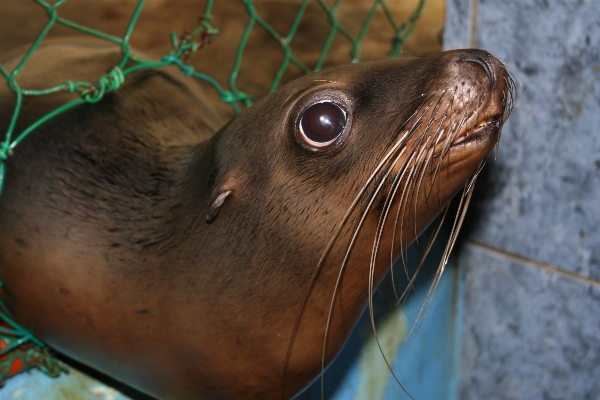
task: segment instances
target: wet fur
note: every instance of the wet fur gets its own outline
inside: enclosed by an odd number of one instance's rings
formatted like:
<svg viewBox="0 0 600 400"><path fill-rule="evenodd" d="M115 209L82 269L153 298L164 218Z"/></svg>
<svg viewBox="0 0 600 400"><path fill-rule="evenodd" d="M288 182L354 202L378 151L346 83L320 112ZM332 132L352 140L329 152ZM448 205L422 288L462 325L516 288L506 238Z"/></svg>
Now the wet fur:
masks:
<svg viewBox="0 0 600 400"><path fill-rule="evenodd" d="M465 208L475 176L499 137L472 144L473 149L449 150L458 128L473 127L485 97L500 91L499 128L511 112L513 83L504 71L499 89L486 87L483 69L458 60L463 53L456 52L428 58L346 66L301 78L263 99L211 136L217 123L198 92L172 73L148 72L131 76L124 87L95 105L83 105L48 122L26 139L8 161L5 192L0 200L0 279L6 283L1 294L20 322L57 349L162 399L289 398L317 375L339 350L381 279L410 242L443 210L454 194L466 184ZM307 152L294 140L293 129L302 105L332 92L346 95L351 109L351 133L345 142L329 153ZM52 106L57 99L31 99L19 130ZM109 65L110 52L75 48L69 57L97 57ZM0 91L0 126L6 125L12 97ZM206 217L219 194L229 192L210 225Z"/></svg>

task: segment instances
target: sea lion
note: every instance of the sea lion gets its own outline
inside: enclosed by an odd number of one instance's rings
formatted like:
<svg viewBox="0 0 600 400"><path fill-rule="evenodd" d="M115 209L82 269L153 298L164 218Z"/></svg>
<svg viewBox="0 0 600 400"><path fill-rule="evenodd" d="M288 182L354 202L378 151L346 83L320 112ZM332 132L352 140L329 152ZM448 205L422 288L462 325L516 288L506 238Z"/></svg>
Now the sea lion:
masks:
<svg viewBox="0 0 600 400"><path fill-rule="evenodd" d="M6 161L6 180L0 203L0 261L1 297L18 321L55 349L159 399L288 399L311 381L340 349L368 301L372 291L404 249L422 232L465 184L470 184L496 143L512 107L513 83L503 65L484 50L459 50L428 57L341 66L303 77L267 96L222 127L191 81L164 70L141 71L129 76L119 90L106 94L98 103L81 105L53 118L27 137ZM20 77L21 88L44 87L70 79L95 81L120 60L119 51L107 46L64 42L41 47ZM49 96L26 98L17 133L70 96L62 93ZM0 127L5 130L13 109L14 95L4 86L0 90ZM3 63L11 69L18 57Z"/></svg>

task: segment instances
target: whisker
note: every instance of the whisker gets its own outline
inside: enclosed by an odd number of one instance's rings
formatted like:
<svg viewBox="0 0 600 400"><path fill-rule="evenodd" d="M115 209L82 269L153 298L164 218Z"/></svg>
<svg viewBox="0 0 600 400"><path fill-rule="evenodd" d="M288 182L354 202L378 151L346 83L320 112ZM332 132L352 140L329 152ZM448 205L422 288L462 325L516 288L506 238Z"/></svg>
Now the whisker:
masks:
<svg viewBox="0 0 600 400"><path fill-rule="evenodd" d="M442 276L457 238L469 205L472 196L474 184L481 169L480 167L473 175L466 186L464 187L457 213L451 230L450 237L446 245L432 284L426 295L423 303L416 318L416 321L424 319L426 315L434 295L440 282ZM413 332L417 324L416 322L407 335L408 338Z"/></svg>
<svg viewBox="0 0 600 400"><path fill-rule="evenodd" d="M442 215L438 218L417 268L411 274L404 252L404 232L409 236L413 228L415 239L419 230L418 217L418 201L441 205L444 200L442 196L444 182L440 178L444 165L459 134L470 128L471 120L477 123L488 100L484 91L480 92L477 85L467 89L455 87L440 94L436 91L419 95L408 105L413 105L417 100L422 102L389 140L388 149L370 173L335 228L332 236L328 241L311 276L305 295L300 305L287 348L282 379L282 398L293 348L301 321L317 279L340 237L348 238L339 269L336 273L324 330L321 370L325 369L328 339L334 331L334 309L337 300L341 298L342 279L350 261L350 256L361 235L378 199L381 212L378 218L371 247L367 287L369 314L377 345L396 382L404 389L384 354L377 334L373 302L373 296L376 286L375 277L381 251L385 243L384 232L391 222L390 270L397 305L403 305L412 291L421 297L415 287L416 279L430 253L448 215L449 206L444 207ZM481 163L463 188L457 213L453 221L449 239L445 247L432 283L423 298L421 307L407 336L407 340L420 325L428 312L464 220L473 192L473 186L487 158ZM496 122L501 129L512 111L516 94L515 81L509 76L503 78L506 86L502 99L503 117ZM396 290L393 267L395 254L400 254L408 284L401 294ZM403 114L405 107L385 123L391 127ZM321 376L321 396L324 397L324 382ZM335 251L336 260L343 254ZM397 242L401 248L394 248ZM425 187L430 180L431 186ZM436 94L438 99L432 102ZM438 197L432 198L436 192ZM352 226L347 225L352 220Z"/></svg>
<svg viewBox="0 0 600 400"><path fill-rule="evenodd" d="M398 140L392 147L390 152L385 156L386 162L392 154L400 148L395 160L384 174L372 194L368 200L363 212L355 228L345 254L334 288L326 325L323 349L322 364L322 368L324 371L325 364L326 344L332 317L334 303L344 270L347 264L350 253L358 236L360 230L374 202L384 186L387 178L406 149L403 147L407 139L411 138L418 127L421 119L425 112L421 117L415 121L411 129ZM374 274L374 261L372 260L370 265L369 282L368 288L369 292L368 297L371 310L372 308L372 293ZM417 115L421 108L420 106L407 121L408 122ZM405 165L410 165L410 159L405 162ZM321 381L321 389L323 395L323 381ZM378 239L376 239L376 246L378 246ZM377 167L382 167L381 162ZM379 232L378 238L382 235ZM376 254L375 250L372 254ZM376 171L379 172L380 168Z"/></svg>
<svg viewBox="0 0 600 400"><path fill-rule="evenodd" d="M285 381L288 366L291 356L292 347L296 337L301 319L309 299L312 289L320 271L335 242L339 236L343 228L359 202L383 167L397 150L403 145L408 138L408 132L400 137L397 141L382 158L369 176L343 217L338 224L334 233L325 248L310 279L306 294L303 299L293 327L284 362L284 366L282 378L282 383L281 398L284 399ZM350 250L363 222L360 222L356 227L342 266L335 286L332 298L332 305L336 295L339 284ZM322 370L324 370L324 364L326 349L326 341L329 330L332 308L331 306L328 318L325 333L324 346L322 360ZM402 125L398 130L399 134L409 122L410 123L417 113L415 111ZM411 105L422 96L421 95L408 105ZM323 381L321 381L321 390L323 395ZM376 197L376 193L372 196L372 200ZM366 217L366 211L363 216ZM363 217L360 221L364 221Z"/></svg>

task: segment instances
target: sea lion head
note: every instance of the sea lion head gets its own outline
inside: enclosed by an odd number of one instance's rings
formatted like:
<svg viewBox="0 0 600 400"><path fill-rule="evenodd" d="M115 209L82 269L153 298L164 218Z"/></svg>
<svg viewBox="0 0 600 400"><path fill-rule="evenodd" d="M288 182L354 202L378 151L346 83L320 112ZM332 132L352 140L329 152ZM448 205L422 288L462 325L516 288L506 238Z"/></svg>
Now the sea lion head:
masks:
<svg viewBox="0 0 600 400"><path fill-rule="evenodd" d="M501 63L483 50L448 52L430 57L348 65L310 75L295 81L263 99L235 119L222 130L216 148L216 167L212 172L212 189L207 216L208 223L227 224L223 219L230 218L239 221L251 221L257 227L264 221L280 220L276 237L292 248L299 241L304 250L311 248L316 256L320 256L326 243L349 210L359 210L367 225L378 225L382 212L391 213L399 207L403 210L393 222L400 221L406 230L400 232L398 251L406 247L431 221L476 172L499 140L501 128L510 113L513 89L512 81ZM294 239L299 232L312 238L306 241Z"/></svg>
<svg viewBox="0 0 600 400"><path fill-rule="evenodd" d="M315 356L330 360L342 345L348 332L364 308L368 294L402 252L448 204L452 197L466 185L472 186L476 175L499 139L501 128L512 110L514 85L504 66L487 52L479 50L458 50L427 57L348 65L312 74L295 81L264 98L227 125L215 146L216 160L207 216L211 229L225 229L231 243L252 243L235 251L245 252L236 268L236 276L260 284L262 296L293 305L292 319L281 317L293 330L269 326L291 342L286 360L278 366L289 371L285 387L297 388L294 378L306 375L305 371L315 372Z"/></svg>

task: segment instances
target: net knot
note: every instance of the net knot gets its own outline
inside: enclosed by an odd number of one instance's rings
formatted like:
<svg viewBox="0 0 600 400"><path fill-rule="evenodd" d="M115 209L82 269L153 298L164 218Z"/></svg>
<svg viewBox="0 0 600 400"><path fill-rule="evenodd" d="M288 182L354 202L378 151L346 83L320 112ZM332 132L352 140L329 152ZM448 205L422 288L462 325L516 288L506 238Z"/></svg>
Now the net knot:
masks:
<svg viewBox="0 0 600 400"><path fill-rule="evenodd" d="M167 63L176 65L185 75L189 77L194 75L195 71L193 66L184 64L180 59L173 55L167 55L162 58L162 61Z"/></svg>
<svg viewBox="0 0 600 400"><path fill-rule="evenodd" d="M240 101L244 103L246 106L250 106L252 104L252 100L254 96L246 94L247 93L241 92L237 92L237 91L234 93L227 91L221 94L221 100L226 103L231 103Z"/></svg>
<svg viewBox="0 0 600 400"><path fill-rule="evenodd" d="M63 87L64 85L64 90L69 93L72 93L76 91L77 90L77 86L73 81L69 80L65 82L64 81Z"/></svg>
<svg viewBox="0 0 600 400"><path fill-rule="evenodd" d="M89 103L95 103L101 100L105 93L116 90L124 83L125 77L120 67L116 66L105 75L100 78L97 85L92 85L81 93L82 99Z"/></svg>
<svg viewBox="0 0 600 400"><path fill-rule="evenodd" d="M5 162L8 158L8 157L12 155L12 149L11 149L9 144L5 142L1 143L0 144L0 162Z"/></svg>

